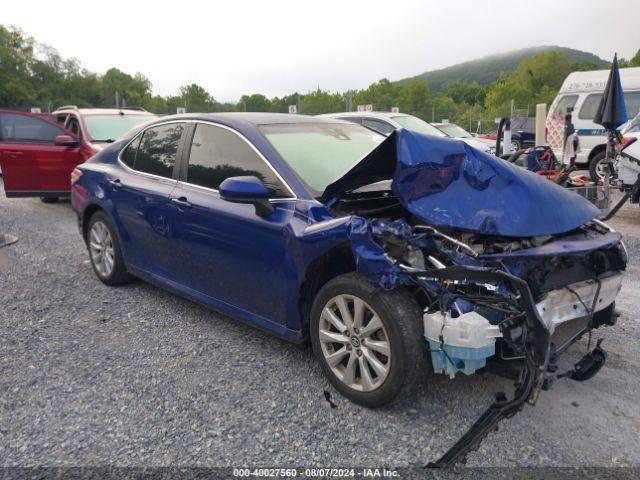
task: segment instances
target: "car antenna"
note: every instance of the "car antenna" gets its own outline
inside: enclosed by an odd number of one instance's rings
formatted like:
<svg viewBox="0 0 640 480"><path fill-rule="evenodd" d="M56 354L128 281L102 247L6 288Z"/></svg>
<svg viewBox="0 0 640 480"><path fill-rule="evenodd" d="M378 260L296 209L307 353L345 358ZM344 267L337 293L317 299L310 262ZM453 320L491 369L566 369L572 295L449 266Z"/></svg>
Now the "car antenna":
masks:
<svg viewBox="0 0 640 480"><path fill-rule="evenodd" d="M124 112L122 111L122 107L121 103L126 103L124 98L122 98L122 102L120 100L120 96L118 91L116 91L115 94L116 107L119 111L119 115L124 115Z"/></svg>

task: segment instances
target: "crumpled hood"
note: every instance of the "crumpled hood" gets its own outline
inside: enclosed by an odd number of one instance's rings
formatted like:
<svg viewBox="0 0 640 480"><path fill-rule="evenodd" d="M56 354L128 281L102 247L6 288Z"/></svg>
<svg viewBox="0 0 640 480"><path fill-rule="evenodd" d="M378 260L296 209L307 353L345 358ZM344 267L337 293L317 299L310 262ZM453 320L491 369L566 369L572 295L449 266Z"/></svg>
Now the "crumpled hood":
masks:
<svg viewBox="0 0 640 480"><path fill-rule="evenodd" d="M493 156L472 148L460 140L428 136L403 129L391 135L358 164L337 181L327 187L321 199L328 200L376 181L392 178L392 190L402 205L427 225L435 227L449 227L483 234L516 237L527 237L559 234L575 229L597 216L599 211L584 198L540 176Z"/></svg>
<svg viewBox="0 0 640 480"><path fill-rule="evenodd" d="M495 142L494 141L493 145L487 142L484 142L475 138L463 138L459 140L461 140L465 143L474 148L481 150L481 151L486 152L493 146L495 146Z"/></svg>

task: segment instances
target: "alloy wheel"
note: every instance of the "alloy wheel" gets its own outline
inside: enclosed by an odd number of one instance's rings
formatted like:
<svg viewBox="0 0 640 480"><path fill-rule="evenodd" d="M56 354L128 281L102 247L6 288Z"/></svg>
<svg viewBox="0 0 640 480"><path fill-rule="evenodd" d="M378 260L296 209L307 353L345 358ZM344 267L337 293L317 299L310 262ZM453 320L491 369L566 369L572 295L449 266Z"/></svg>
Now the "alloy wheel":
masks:
<svg viewBox="0 0 640 480"><path fill-rule="evenodd" d="M606 169L609 167L603 162L601 158L600 160L598 160L596 164L595 169L597 176L600 180L604 180L606 173Z"/></svg>
<svg viewBox="0 0 640 480"><path fill-rule="evenodd" d="M109 277L113 271L114 265L114 251L113 240L110 232L107 226L102 221L98 220L91 227L89 238L89 249L92 262L96 270L101 277Z"/></svg>
<svg viewBox="0 0 640 480"><path fill-rule="evenodd" d="M322 311L319 324L319 340L324 359L334 375L350 388L364 392L369 392L381 387L388 375L391 364L391 346L388 335L380 318L374 310L360 298L350 295L339 295L328 301Z"/></svg>

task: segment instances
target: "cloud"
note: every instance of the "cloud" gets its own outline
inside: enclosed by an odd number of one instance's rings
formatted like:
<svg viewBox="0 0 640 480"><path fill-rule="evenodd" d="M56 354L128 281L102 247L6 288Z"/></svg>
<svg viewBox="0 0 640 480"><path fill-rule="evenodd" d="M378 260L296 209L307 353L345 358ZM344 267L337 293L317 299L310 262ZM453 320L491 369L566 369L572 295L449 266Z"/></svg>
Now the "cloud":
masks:
<svg viewBox="0 0 640 480"><path fill-rule="evenodd" d="M236 101L241 94L260 92L272 97L298 91L303 93L318 87L332 91L361 88L381 78L397 79L498 52L536 45L560 45L593 52L609 60L616 50L623 57L631 57L640 46L640 31L636 28L634 16L620 13L635 10L633 0L615 1L615 7L605 2L541 0L530 2L459 0L455 2L404 0L393 2L376 0L256 1L213 2L186 0L180 2L84 1L80 8L63 7L57 2L22 0L3 10L2 23L19 26L37 39L58 49L62 55L77 57L88 70L103 72L114 66L130 73L140 71L152 81L155 92L164 95L177 93L179 86L194 82L200 84L221 101Z"/></svg>

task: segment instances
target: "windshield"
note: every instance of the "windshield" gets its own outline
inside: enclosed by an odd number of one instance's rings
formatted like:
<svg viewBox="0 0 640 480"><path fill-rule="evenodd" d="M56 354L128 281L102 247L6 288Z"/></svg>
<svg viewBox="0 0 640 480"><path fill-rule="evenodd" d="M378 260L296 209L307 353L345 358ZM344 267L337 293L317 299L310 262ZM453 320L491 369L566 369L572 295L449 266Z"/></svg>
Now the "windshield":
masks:
<svg viewBox="0 0 640 480"><path fill-rule="evenodd" d="M138 115L116 114L92 115L86 115L84 119L88 134L92 142L110 142L114 141L137 125L154 119L157 117L151 114L147 115Z"/></svg>
<svg viewBox="0 0 640 480"><path fill-rule="evenodd" d="M471 134L462 128L455 124L442 124L437 127L450 137L455 138L472 138Z"/></svg>
<svg viewBox="0 0 640 480"><path fill-rule="evenodd" d="M259 127L261 131L279 154L313 192L315 196L319 196L329 184L340 178L381 142L385 137L356 124L298 123L294 124L275 124L263 125Z"/></svg>
<svg viewBox="0 0 640 480"><path fill-rule="evenodd" d="M628 123L622 131L623 134L638 132L640 131L640 113L637 115L630 121Z"/></svg>
<svg viewBox="0 0 640 480"><path fill-rule="evenodd" d="M402 126L402 127L416 132L436 136L444 137L448 136L437 128L426 122L416 117L408 115L404 115L402 116L398 116L392 117L393 120Z"/></svg>

